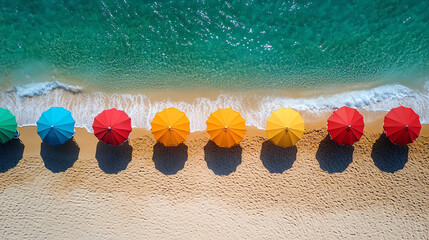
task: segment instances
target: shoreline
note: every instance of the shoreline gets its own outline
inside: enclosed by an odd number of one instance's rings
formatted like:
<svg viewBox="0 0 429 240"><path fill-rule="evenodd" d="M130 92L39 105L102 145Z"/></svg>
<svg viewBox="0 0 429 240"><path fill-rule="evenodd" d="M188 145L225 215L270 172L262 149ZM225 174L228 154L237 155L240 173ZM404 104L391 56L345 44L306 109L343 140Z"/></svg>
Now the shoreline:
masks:
<svg viewBox="0 0 429 240"><path fill-rule="evenodd" d="M240 113L246 121L246 125L263 129L270 114L280 108L292 108L298 111L306 123L315 123L326 120L335 109L345 106L355 108L363 115L365 123L377 122L384 118L385 114L394 107L401 106L412 107L419 116L422 124L429 123L429 112L425 106L429 106L429 99L426 94L429 89L429 81L421 91L415 91L399 85L390 85L371 89L367 91L356 91L344 92L332 95L316 96L309 98L296 98L289 96L281 96L261 94L247 92L238 94L223 94L219 92L213 93L191 91L187 93L177 90L171 90L163 92L154 91L150 94L110 94L98 92L90 93L84 91L79 93L62 89L45 89L48 93L31 97L19 97L19 93L0 91L0 107L7 108L15 115L19 126L34 126L43 112L53 106L61 106L71 111L73 117L76 121L76 127L83 127L92 133L92 124L94 117L104 110L112 108L123 110L132 118L132 127L150 129L150 123L156 113L161 111L165 108L174 107L186 113L191 123L191 132L197 132L205 129L205 123L210 114L220 108L232 108Z"/></svg>

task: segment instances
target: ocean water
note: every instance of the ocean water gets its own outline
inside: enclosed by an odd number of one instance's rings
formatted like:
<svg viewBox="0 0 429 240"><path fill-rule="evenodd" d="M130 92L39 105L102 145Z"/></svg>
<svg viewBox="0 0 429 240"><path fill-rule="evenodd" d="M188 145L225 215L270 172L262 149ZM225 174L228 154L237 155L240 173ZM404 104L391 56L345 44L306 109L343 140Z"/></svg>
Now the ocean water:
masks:
<svg viewBox="0 0 429 240"><path fill-rule="evenodd" d="M203 130L209 113L219 107L232 107L242 112L249 125L263 128L270 113L281 107L290 107L315 114L346 105L370 111L386 111L398 105L413 107L419 114L423 122L429 123L429 1L372 0L350 1L200 1L72 0L32 0L0 0L0 107L7 107L16 115L20 125L33 125L43 111L51 106L58 105L71 109L78 125L89 130L94 116L106 107L115 107L126 110L132 117L134 126L147 128L155 112L165 107L174 106L185 111L192 121L191 130ZM167 94L163 95L163 89L201 92L201 96L185 101L172 101ZM151 100L145 93L158 90L163 100ZM221 93L217 98L204 97L204 90L215 90ZM248 95L254 91L265 92L256 96ZM273 94L274 90L285 94ZM301 92L297 98L295 92Z"/></svg>

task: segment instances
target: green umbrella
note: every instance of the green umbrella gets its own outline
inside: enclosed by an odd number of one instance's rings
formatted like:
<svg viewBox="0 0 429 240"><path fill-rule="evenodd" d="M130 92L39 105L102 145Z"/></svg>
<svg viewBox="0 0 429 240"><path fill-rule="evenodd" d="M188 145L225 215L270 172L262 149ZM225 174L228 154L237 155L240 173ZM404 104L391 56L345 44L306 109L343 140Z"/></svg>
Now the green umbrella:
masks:
<svg viewBox="0 0 429 240"><path fill-rule="evenodd" d="M17 125L15 116L11 114L11 113L8 109L0 108L0 143L4 143L8 141L13 138L17 130Z"/></svg>

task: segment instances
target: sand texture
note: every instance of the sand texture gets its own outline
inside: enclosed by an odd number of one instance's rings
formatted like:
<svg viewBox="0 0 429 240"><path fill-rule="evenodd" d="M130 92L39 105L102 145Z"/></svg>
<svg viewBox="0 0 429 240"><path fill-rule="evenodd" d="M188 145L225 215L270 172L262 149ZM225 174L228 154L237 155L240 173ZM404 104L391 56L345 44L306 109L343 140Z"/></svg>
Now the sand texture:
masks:
<svg viewBox="0 0 429 240"><path fill-rule="evenodd" d="M224 150L209 142L207 133L199 132L190 134L185 143L175 148L168 148L156 143L148 131L140 130L134 131L128 144L118 147L108 146L100 142L92 135L79 128L74 139L63 146L54 147L41 143L33 126L21 129L21 139L0 146L0 239L240 239L429 239L429 137L426 133L408 146L402 147L391 144L385 136L375 132L366 132L360 141L351 147L339 146L330 140L325 129L315 129L307 130L302 140L294 147L285 149L277 147L267 140L263 131L254 129L249 132L239 146Z"/></svg>

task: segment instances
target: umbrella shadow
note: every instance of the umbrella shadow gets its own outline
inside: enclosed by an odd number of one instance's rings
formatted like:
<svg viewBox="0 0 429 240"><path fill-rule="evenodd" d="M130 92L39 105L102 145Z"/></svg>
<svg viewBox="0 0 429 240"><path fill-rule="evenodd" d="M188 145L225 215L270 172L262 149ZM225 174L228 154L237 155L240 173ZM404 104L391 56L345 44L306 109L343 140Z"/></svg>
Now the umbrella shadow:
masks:
<svg viewBox="0 0 429 240"><path fill-rule="evenodd" d="M153 160L155 164L155 168L165 175L172 175L183 169L186 162L188 158L188 147L183 143L182 143L175 147L167 147L162 144L158 142L154 145L153 150Z"/></svg>
<svg viewBox="0 0 429 240"><path fill-rule="evenodd" d="M41 143L41 149L40 154L44 162L46 168L54 173L65 172L68 168L72 167L77 160L79 155L80 149L73 137L65 143L61 145L56 145L54 146L44 142Z"/></svg>
<svg viewBox="0 0 429 240"><path fill-rule="evenodd" d="M209 141L204 148L204 157L208 167L210 169L217 175L228 175L236 171L236 168L241 164L242 160L242 148L239 144L230 148L223 148L216 145L213 141Z"/></svg>
<svg viewBox="0 0 429 240"><path fill-rule="evenodd" d="M353 160L353 156L354 148L353 146L341 145L332 140L328 134L324 139L320 142L319 147L316 153L316 158L319 163L321 169L330 173L336 173L343 172L351 164Z"/></svg>
<svg viewBox="0 0 429 240"><path fill-rule="evenodd" d="M128 141L124 142L123 144L118 146L110 145L104 143L99 141L97 145L96 152L96 158L98 162L99 166L101 170L108 174L116 174L126 169L132 158L132 154L133 148L129 145Z"/></svg>
<svg viewBox="0 0 429 240"><path fill-rule="evenodd" d="M3 144L0 144L0 173L2 173L6 172L10 169L14 168L19 162L23 157L24 148L25 148L24 144L18 139L13 139Z"/></svg>
<svg viewBox="0 0 429 240"><path fill-rule="evenodd" d="M291 146L286 148L275 145L271 141L267 140L262 145L261 153L260 154L260 158L265 168L271 173L282 173L287 170L291 168L296 159L297 152L298 150L296 146Z"/></svg>
<svg viewBox="0 0 429 240"><path fill-rule="evenodd" d="M397 145L391 142L384 133L376 140L373 146L371 154L372 160L373 158L374 163L381 171L386 172L393 173L399 170L404 168L405 165L408 161L408 157L409 149L407 145L403 146Z"/></svg>

